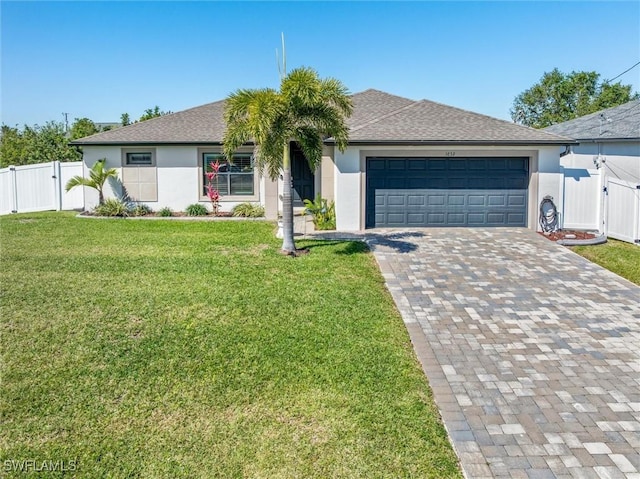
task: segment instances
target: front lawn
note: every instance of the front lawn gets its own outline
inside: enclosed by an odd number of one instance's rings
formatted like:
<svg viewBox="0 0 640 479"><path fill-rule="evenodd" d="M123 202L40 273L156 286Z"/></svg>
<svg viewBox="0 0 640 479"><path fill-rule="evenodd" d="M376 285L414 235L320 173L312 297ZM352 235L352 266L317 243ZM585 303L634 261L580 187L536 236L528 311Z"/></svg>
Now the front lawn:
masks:
<svg viewBox="0 0 640 479"><path fill-rule="evenodd" d="M607 243L601 245L589 246L577 246L571 248L577 253L593 262L598 264L640 286L640 248L639 246L612 239L608 239Z"/></svg>
<svg viewBox="0 0 640 479"><path fill-rule="evenodd" d="M272 224L261 222L198 222L77 219L72 213L42 213L1 217L1 308L0 463L9 477L62 477L65 473L7 472L7 461L50 461L77 468L66 476L99 478L148 477L346 478L461 477L457 463L401 319L372 258L361 243L306 241L312 253L296 259L280 255Z"/></svg>

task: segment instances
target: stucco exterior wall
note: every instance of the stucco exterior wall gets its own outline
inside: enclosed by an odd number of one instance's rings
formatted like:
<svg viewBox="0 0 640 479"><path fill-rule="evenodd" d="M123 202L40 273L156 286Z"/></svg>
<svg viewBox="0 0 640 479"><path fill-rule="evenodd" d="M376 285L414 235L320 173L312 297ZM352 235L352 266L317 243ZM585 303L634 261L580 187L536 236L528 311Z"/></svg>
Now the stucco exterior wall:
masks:
<svg viewBox="0 0 640 479"><path fill-rule="evenodd" d="M528 209L528 228L538 229L538 207L544 196L552 196L559 210L562 211L562 174L559 163L559 155L563 148L558 146L450 146L446 147L436 146L417 147L413 146L350 146L344 153L334 151L335 166L334 173L337 229L345 231L356 231L364 229L366 174L366 157L384 154L391 156L414 156L437 157L455 156L459 157L472 156L526 156L530 158L530 175Z"/></svg>
<svg viewBox="0 0 640 479"><path fill-rule="evenodd" d="M588 170L596 168L594 162L594 158L599 154L604 161L600 165L603 172L604 176L615 178L636 183L640 183L640 141L632 141L628 142L606 142L602 143L588 142L583 142L571 148L571 152L561 158L561 165L567 168L582 169Z"/></svg>
<svg viewBox="0 0 640 479"><path fill-rule="evenodd" d="M202 170L200 163L199 147L188 145L147 145L155 150L155 154L157 181L157 201L145 201L154 211L168 206L175 211L183 211L189 204L200 203L209 206L209 201L201 195L202 182L201 178ZM117 146L83 146L84 175L87 176L92 165L99 159L107 158L106 167L111 168L116 168L118 172L118 180L109 182L105 189L105 198L122 197L122 179L123 175L122 154L123 147ZM271 189L265 187L265 179L259 179L256 183L255 196L244 199L236 197L231 202L223 197L220 205L221 211L229 211L236 205L244 201L264 204ZM90 188L84 188L85 207L90 210L98 204L98 194ZM134 148L144 150L145 146Z"/></svg>

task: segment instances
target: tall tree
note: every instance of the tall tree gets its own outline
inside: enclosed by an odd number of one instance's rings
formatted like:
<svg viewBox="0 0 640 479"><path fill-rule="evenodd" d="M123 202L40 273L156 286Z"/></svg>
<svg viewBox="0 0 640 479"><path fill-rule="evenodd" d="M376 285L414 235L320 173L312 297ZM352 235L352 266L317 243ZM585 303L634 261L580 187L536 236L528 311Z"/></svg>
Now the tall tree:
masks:
<svg viewBox="0 0 640 479"><path fill-rule="evenodd" d="M632 93L632 86L618 83L599 82L600 76L597 72L572 72L566 75L556 68L550 72L546 72L538 83L518 95L515 99L510 113L514 122L537 128L543 128L551 125L569 120L607 108L616 106L638 98L638 93Z"/></svg>
<svg viewBox="0 0 640 479"><path fill-rule="evenodd" d="M246 143L253 142L256 165L259 172L266 172L273 181L283 174L283 238L282 251L288 254L295 254L296 250L293 234L293 213L290 142L294 141L300 146L313 172L321 162L323 141L327 137L333 137L340 151L345 151L348 141L348 128L346 122L352 111L352 101L345 86L338 80L332 78L321 79L314 69L302 67L283 75L279 90L269 89L241 89L234 92L227 98L224 115L226 128L223 140L224 154L230 161L237 148Z"/></svg>

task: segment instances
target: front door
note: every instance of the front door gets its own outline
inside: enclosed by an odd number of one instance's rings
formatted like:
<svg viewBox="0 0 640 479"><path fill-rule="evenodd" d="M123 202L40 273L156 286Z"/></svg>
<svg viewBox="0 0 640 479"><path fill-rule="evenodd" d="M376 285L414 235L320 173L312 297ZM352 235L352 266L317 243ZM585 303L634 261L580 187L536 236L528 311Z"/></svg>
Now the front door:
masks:
<svg viewBox="0 0 640 479"><path fill-rule="evenodd" d="M292 144L291 149L292 180L293 184L293 201L295 206L302 206L304 199L314 200L314 174L309 167L309 165L302 151L294 144Z"/></svg>

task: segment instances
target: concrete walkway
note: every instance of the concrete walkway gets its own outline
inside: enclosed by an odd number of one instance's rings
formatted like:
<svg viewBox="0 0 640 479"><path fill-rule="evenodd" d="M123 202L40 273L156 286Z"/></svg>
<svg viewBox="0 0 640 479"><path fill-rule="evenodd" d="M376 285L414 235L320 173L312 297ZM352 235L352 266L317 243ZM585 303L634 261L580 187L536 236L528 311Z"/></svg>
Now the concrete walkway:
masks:
<svg viewBox="0 0 640 479"><path fill-rule="evenodd" d="M375 230L366 235L408 330L465 473L468 478L500 477L521 478L640 478L640 288L527 229L426 229L414 231Z"/></svg>

